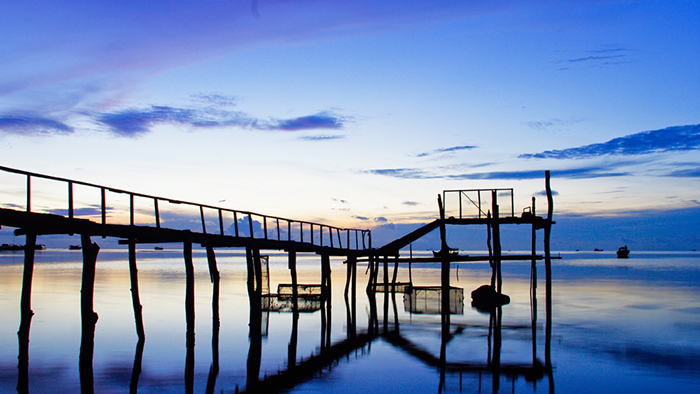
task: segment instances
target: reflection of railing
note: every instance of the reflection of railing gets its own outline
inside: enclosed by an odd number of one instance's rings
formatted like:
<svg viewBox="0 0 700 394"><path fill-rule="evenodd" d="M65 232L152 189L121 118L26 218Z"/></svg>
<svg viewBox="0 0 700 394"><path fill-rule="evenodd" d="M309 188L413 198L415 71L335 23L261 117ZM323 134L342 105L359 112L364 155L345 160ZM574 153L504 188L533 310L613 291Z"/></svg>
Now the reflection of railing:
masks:
<svg viewBox="0 0 700 394"><path fill-rule="evenodd" d="M99 189L101 194L101 224L107 224L107 192L118 194L125 194L129 196L129 225L136 225L134 202L135 197L143 198L152 200L154 205L154 222L156 228L161 228L161 222L159 204L164 201L173 204L190 206L199 208L202 229L202 233L207 234L205 215L205 210L212 210L218 213L218 229L220 235L225 235L224 222L224 214L232 215L233 223L232 236L245 238L308 243L317 246L326 246L331 248L363 250L371 247L371 235L370 230L340 228L327 225L260 214L252 212L227 209L215 206L171 199L122 190L94 184L41 174L0 166L2 171L26 176L26 212L32 212L32 178L40 178L60 182L67 183L68 203L67 215L62 215L72 219L75 215L73 196L74 185L82 186ZM262 234L254 229L254 222L259 223L262 228Z"/></svg>
<svg viewBox="0 0 700 394"><path fill-rule="evenodd" d="M479 219L487 217L487 212L491 209L493 199L504 196L510 199L510 213L511 217L515 217L513 190L511 187L506 189L476 189L454 190L444 190L442 198L446 211L453 212L454 208L454 197L448 200L448 196L452 196L456 195L458 199L458 219L478 217ZM501 216L507 216L507 209L500 209Z"/></svg>

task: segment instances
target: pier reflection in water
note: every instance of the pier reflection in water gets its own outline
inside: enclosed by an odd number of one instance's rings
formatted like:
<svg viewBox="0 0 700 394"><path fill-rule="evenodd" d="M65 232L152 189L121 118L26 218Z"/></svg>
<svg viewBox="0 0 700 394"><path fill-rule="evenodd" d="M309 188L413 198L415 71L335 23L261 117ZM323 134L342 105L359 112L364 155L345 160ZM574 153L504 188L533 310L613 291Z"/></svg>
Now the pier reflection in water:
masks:
<svg viewBox="0 0 700 394"><path fill-rule="evenodd" d="M498 389L501 372L512 377L536 375L540 364L516 366L500 363L500 310L488 316L471 312L451 322L448 314L417 313L401 304L405 293L357 291L357 264L343 264L342 260L333 260L332 281L335 285L320 295L315 286L299 285L291 297L291 309L287 308L289 288L286 255L275 255L269 261L267 280L275 284L282 303L263 302L262 290L254 287L246 305L240 305L246 288L244 256L223 253L217 266L212 251L196 251L193 265L197 273L197 329L189 309L180 319L164 316L168 313L182 316L182 296L192 285L182 273L181 252L171 253L169 258L141 258L139 273L144 313L142 317L132 312L131 322L143 320L145 335L141 337L125 324L129 305L116 305L129 299L124 293L128 291L130 274L123 265L129 255L107 251L95 267L95 310L101 313L98 321L84 318L79 342L78 379L65 374L48 383L34 367L46 364L40 354L52 347L51 342L65 339L35 332L30 346L28 340L32 314L23 314L19 332L19 360L16 380L18 392L42 392L43 384L58 385L70 393L78 384L81 392L100 392L107 385L115 385L131 392L175 391L196 392L270 392L302 389L306 383L318 380L348 363L363 362L381 354L377 347L388 344L405 355L396 361L410 372L421 364L437 370L433 390L444 391L446 378L469 374L480 381L487 376L493 376L493 391ZM82 248L86 255L82 262L54 263L70 280L46 271L51 263L38 256L39 277L33 279L43 287L48 280L85 281L83 266L90 263L90 248ZM319 282L317 264L326 264L317 256L304 256L299 274L305 283ZM128 347L133 358L128 368L122 368L119 379L109 375L115 360L105 360L106 353L125 355ZM45 302L43 290L35 289L35 304L41 317L38 330L45 331L45 325L61 325L40 304ZM489 346L481 346L481 350L452 348L455 339L470 332ZM432 281L433 269L413 269L416 281ZM433 336L437 326L440 339L437 349L422 339L423 335ZM246 315L247 335L241 332L241 317ZM31 284L31 267L24 267L24 276ZM202 339L211 334L211 347L203 346ZM59 362L70 364L71 356L58 356ZM233 331L226 325L234 319L239 329ZM468 359L476 352L482 352L480 360ZM184 374L177 376L177 363L184 367ZM42 347L30 357L31 346ZM71 308L75 302L65 302L61 308ZM283 335L287 338L284 346L278 346ZM179 358L176 350L184 337ZM195 330L201 342L195 346ZM375 379L371 374L357 379ZM78 283L64 283L74 289ZM92 308L82 309L84 313L92 312ZM482 336L480 332L486 330L490 335Z"/></svg>

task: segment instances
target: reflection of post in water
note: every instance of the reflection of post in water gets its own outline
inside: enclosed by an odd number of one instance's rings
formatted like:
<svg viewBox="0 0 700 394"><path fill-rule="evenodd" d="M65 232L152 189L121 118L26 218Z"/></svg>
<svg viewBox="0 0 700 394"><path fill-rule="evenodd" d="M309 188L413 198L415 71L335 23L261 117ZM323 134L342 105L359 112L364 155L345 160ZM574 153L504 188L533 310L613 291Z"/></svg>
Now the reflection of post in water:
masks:
<svg viewBox="0 0 700 394"><path fill-rule="evenodd" d="M502 307L498 306L491 312L490 317L491 324L493 325L493 352L491 360L491 366L493 381L493 393L498 392L500 381L500 361L502 337L501 335Z"/></svg>
<svg viewBox="0 0 700 394"><path fill-rule="evenodd" d="M95 328L98 317L93 309L94 287L96 259L99 251L99 247L96 243L92 243L89 235L81 235L83 262L83 266L81 292L81 325L82 329L79 365L81 388L81 393L94 393L94 385L93 368L92 364L94 349L94 338Z"/></svg>
<svg viewBox="0 0 700 394"><path fill-rule="evenodd" d="M138 389L138 382L139 378L142 368L142 360L145 341L143 338L139 338L136 348L130 384L130 393L133 394L137 393Z"/></svg>
<svg viewBox="0 0 700 394"><path fill-rule="evenodd" d="M246 391L254 392L258 383L262 352L262 301L261 303L262 271L259 250L246 247L246 255L248 270L248 288L250 304L249 331L249 338L250 344L247 362L247 368Z"/></svg>
<svg viewBox="0 0 700 394"><path fill-rule="evenodd" d="M186 353L185 376L185 389L186 393L192 393L194 388L194 367L195 361L194 357L195 335L194 328L195 324L194 299L194 270L192 258L192 242L188 240L184 242L184 256L186 272L186 294L185 299L186 321L187 332L186 333Z"/></svg>
<svg viewBox="0 0 700 394"><path fill-rule="evenodd" d="M287 365L289 371L293 370L296 365L296 361L298 338L298 329L299 313L298 308L294 307L292 315L292 328L290 340L288 347L288 360Z"/></svg>
<svg viewBox="0 0 700 394"><path fill-rule="evenodd" d="M215 392L216 380L219 370L219 333L220 323L219 312L220 274L218 270L213 247L207 245L206 249L211 282L213 283L212 304L212 363L207 382L206 393L211 394Z"/></svg>
<svg viewBox="0 0 700 394"><path fill-rule="evenodd" d="M24 264L22 288L21 299L20 303L21 317L20 325L18 333L19 350L18 363L18 380L17 389L18 393L28 393L29 338L31 322L34 313L31 309L31 293L36 239L36 235L27 233L24 254Z"/></svg>

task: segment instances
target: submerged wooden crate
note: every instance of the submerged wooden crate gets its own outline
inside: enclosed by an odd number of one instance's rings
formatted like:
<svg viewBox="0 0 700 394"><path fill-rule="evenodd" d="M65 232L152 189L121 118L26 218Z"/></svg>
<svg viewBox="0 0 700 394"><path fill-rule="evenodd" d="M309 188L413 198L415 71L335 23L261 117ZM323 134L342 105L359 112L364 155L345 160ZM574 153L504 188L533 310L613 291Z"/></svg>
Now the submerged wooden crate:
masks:
<svg viewBox="0 0 700 394"><path fill-rule="evenodd" d="M429 314L440 314L442 311L442 290L441 286L432 286L422 287L412 286L404 295L404 305L405 311L412 313ZM450 287L449 292L449 314L463 314L464 306L464 297L462 288Z"/></svg>
<svg viewBox="0 0 700 394"><path fill-rule="evenodd" d="M294 298L293 293L294 289L294 285L290 284L278 284L278 294L264 294L261 299L263 311L272 312L294 312ZM323 286L314 284L296 284L297 292L297 311L302 313L305 312L313 312L321 309L323 300Z"/></svg>

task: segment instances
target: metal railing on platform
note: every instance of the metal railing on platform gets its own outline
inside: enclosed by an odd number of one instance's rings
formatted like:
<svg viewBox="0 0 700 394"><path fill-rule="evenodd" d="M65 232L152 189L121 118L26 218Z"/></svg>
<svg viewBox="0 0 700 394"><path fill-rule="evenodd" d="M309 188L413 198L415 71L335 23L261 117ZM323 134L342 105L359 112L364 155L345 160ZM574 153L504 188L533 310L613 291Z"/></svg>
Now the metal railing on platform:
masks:
<svg viewBox="0 0 700 394"><path fill-rule="evenodd" d="M248 211L234 210L210 205L172 199L128 191L85 182L36 173L0 166L1 171L26 176L26 212L32 212L32 179L36 178L65 183L67 187L67 209L66 214L61 216L75 218L74 193L74 186L78 185L98 189L101 196L100 208L101 224L108 224L107 205L107 192L118 194L126 194L129 198L129 225L136 225L134 201L136 197L153 200L153 215L155 227L161 228L161 215L160 202L166 202L172 204L189 206L199 208L202 233L207 234L207 229L205 217L205 210L212 210L218 213L218 231L220 235L282 241L308 243L315 246L352 250L362 250L371 248L371 232L367 229L359 229L341 228L328 225L261 214ZM231 234L225 234L224 215L230 215L233 222L228 228ZM260 229L256 232L255 223L259 223Z"/></svg>
<svg viewBox="0 0 700 394"><path fill-rule="evenodd" d="M444 190L442 197L447 217L452 216L460 219L473 218L486 218L488 213L492 208L493 201L502 197L510 201L510 216L515 217L513 188L504 188L500 189L475 189L453 190ZM508 211L505 206L499 209L501 217L508 215Z"/></svg>

